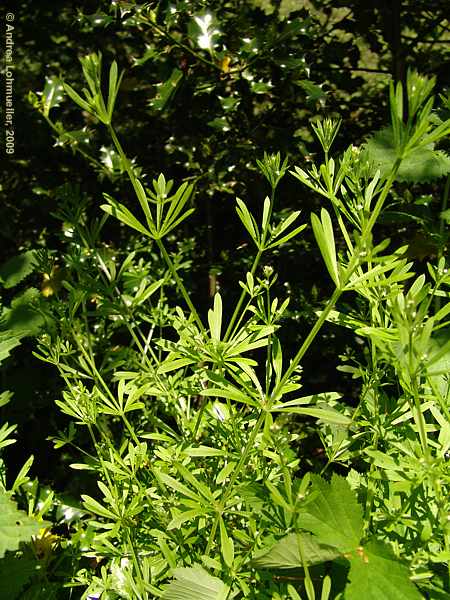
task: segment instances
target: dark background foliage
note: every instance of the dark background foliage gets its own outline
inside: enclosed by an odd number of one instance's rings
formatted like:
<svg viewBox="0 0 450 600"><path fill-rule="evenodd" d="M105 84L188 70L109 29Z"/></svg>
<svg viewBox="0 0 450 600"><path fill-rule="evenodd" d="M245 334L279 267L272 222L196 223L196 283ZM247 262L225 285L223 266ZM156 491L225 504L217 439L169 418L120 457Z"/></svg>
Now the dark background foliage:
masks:
<svg viewBox="0 0 450 600"><path fill-rule="evenodd" d="M320 151L311 134L311 121L321 116L339 116L343 122L334 148L337 153L352 144L360 145L387 121L386 87L390 79L403 80L409 66L437 78L437 92L444 93L449 85L450 29L447 0L390 0L352 1L238 0L151 2L144 7L133 2L59 2L26 0L15 8L15 95L16 153L4 160L5 168L0 177L0 245L3 260L30 248L51 248L62 258L66 247L62 221L49 216L62 204L58 189L64 184L79 185L89 215L98 217L102 192L107 191L131 207L135 201L125 179L105 167L110 144L104 131L66 100L50 115L69 131L83 132L90 143L63 141L29 102L29 91L43 90L46 77L60 77L79 90L81 81L80 56L100 49L107 66L114 58L125 71L114 120L128 155L135 158L149 181L161 172L178 182L187 177L196 182L195 212L171 243L190 242L190 267L183 272L204 315L217 288L231 307L249 260L251 246L235 215L234 197L242 197L257 214L268 189L255 164L264 152L280 151L292 165L304 165ZM16 399L4 410L6 419L18 423L21 442L13 451L18 465L31 453L49 455L54 469L61 468L44 437L60 424L52 406L59 387L53 371L29 357L35 342L30 340L2 366L3 388L13 390ZM298 241L271 255L269 264L278 272L279 294L291 294L290 325L283 341L294 351L331 286L310 232ZM418 218L384 224L383 234L396 236L411 244L410 254L424 261L438 252L428 229L439 215L442 178L429 182L409 182L410 193L402 195L400 186L398 202L414 216L418 205L424 207ZM321 340L303 362L304 393L333 388L346 392L351 403L356 383L336 371L336 356L347 351L358 352L358 342L344 330L326 327ZM288 209L301 209L306 222L321 200L287 177L281 186L276 209L280 216ZM219 33L214 57L196 46L193 16L213 13ZM108 225L103 238L113 250L127 245L124 229ZM78 152L80 148L101 161L94 167ZM2 302L7 306L12 296L5 289ZM48 461L36 462L44 467L43 476L48 477ZM34 275L31 284L40 287L40 276Z"/></svg>

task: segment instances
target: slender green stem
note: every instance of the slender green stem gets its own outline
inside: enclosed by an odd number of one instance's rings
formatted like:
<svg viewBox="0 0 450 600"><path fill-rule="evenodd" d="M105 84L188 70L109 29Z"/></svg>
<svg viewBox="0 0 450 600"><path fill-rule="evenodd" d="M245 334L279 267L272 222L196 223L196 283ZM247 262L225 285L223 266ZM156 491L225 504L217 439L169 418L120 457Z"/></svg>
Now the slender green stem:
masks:
<svg viewBox="0 0 450 600"><path fill-rule="evenodd" d="M342 280L339 287L336 288L322 313L302 345L275 389L272 394L272 401L275 401L280 392L297 367L301 360L313 341L343 292L353 272L360 262L360 258L356 252L352 256L346 269L342 275ZM386 182L369 219L362 231L361 240L365 243L369 237L395 179L401 160L398 158Z"/></svg>
<svg viewBox="0 0 450 600"><path fill-rule="evenodd" d="M143 574L141 568L136 551L134 542L131 537L131 532L129 527L127 531L128 544L131 551L132 561L138 577L138 579L142 585L143 589L145 584ZM148 595L144 590L145 596L138 600L148 600Z"/></svg>
<svg viewBox="0 0 450 600"><path fill-rule="evenodd" d="M343 292L342 288L336 288L334 291L325 308L321 313L320 316L316 322L289 366L271 395L272 402L275 402L280 392L297 367L301 360L320 330L330 313L333 309L337 301Z"/></svg>
<svg viewBox="0 0 450 600"><path fill-rule="evenodd" d="M424 455L424 457L428 465L432 464L431 463L431 457L426 430L426 425L423 413L421 409L420 398L417 382L414 375L414 379L412 382L412 397L414 409L413 413L415 422L419 432L419 437Z"/></svg>
<svg viewBox="0 0 450 600"><path fill-rule="evenodd" d="M242 469L247 462L250 453L254 446L256 438L264 422L266 413L266 410L260 410L257 421L253 428L239 461L230 479L230 481L223 495L220 503L220 507L215 516L205 552L205 555L208 556L211 550L215 537L220 518L221 513L226 506L226 503L232 494L234 485L241 473Z"/></svg>
<svg viewBox="0 0 450 600"><path fill-rule="evenodd" d="M247 293L245 290L242 290L239 299L229 323L224 337L224 341L228 341L231 336L235 322L237 318L240 313L245 297ZM263 253L263 250L259 249L252 266L250 273L254 275L256 271Z"/></svg>
<svg viewBox="0 0 450 600"><path fill-rule="evenodd" d="M301 561L305 574L305 585L306 583L310 584L305 586L308 598L308 600L313 600L308 592L310 588L314 589L307 562L302 541L300 531L296 531L297 544L300 556Z"/></svg>
<svg viewBox="0 0 450 600"><path fill-rule="evenodd" d="M177 284L178 288L182 295L191 312L194 317L197 324L202 333L206 333L205 328L199 316L181 279L178 274L176 269L166 250L162 240L158 239L157 238L156 242L165 261L171 273Z"/></svg>
<svg viewBox="0 0 450 600"><path fill-rule="evenodd" d="M155 237L155 240L162 255L171 273L177 284L178 288L196 321L202 333L205 333L205 329L203 324L180 277L179 276L173 263L169 256L161 239ZM121 157L122 161L125 166L127 173L135 191L136 195L139 200L139 192L136 177L129 161L111 124L108 128L114 144Z"/></svg>
<svg viewBox="0 0 450 600"><path fill-rule="evenodd" d="M221 501L222 511L231 494L235 483L240 475L242 468L246 462L259 432L265 420L266 411L277 399L280 392L296 368L313 341L344 290L345 286L354 270L359 263L359 256L354 253L342 277L341 286L336 288L326 306L288 368L273 392L269 401L269 406L259 412L258 418L226 490ZM363 241L367 240L392 186L394 181L401 161L397 160L391 173L387 180L375 206L372 214L363 230L361 237ZM220 519L220 511L218 511L214 520L205 553L208 556L212 546ZM245 292L241 296L239 306L243 301ZM236 309L232 320L238 312Z"/></svg>
<svg viewBox="0 0 450 600"><path fill-rule="evenodd" d="M262 231L259 249L255 258L250 272L253 277L259 265L260 260L265 249L267 238L269 232L268 229L273 211L274 201L275 200L276 184L272 189L272 191L270 199L269 214L267 221L267 227ZM239 299L229 323L224 337L224 341L228 341L231 336L235 322L239 315L247 292L243 289L240 295Z"/></svg>

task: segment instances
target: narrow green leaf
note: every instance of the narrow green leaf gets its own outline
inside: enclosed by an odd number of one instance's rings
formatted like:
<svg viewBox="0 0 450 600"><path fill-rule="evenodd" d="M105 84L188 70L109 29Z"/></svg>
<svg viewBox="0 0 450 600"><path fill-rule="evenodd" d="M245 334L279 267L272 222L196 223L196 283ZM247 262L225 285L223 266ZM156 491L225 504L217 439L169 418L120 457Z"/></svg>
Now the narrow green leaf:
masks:
<svg viewBox="0 0 450 600"><path fill-rule="evenodd" d="M107 518L105 519L116 521L118 517L112 512L90 496L82 494L81 497L83 501L84 506L86 510L95 514L102 517Z"/></svg>
<svg viewBox="0 0 450 600"><path fill-rule="evenodd" d="M150 210L146 193L141 183L138 179L133 180L133 185L137 196L142 209L145 215L149 226L153 224L153 219Z"/></svg>
<svg viewBox="0 0 450 600"><path fill-rule="evenodd" d="M213 448L208 446L201 445L197 447L190 447L183 450L183 453L191 457L202 457L219 456L223 456L226 454L225 451L217 448Z"/></svg>
<svg viewBox="0 0 450 600"><path fill-rule="evenodd" d="M151 234L126 207L112 198L106 194L104 194L105 198L108 200L109 204L105 205L101 205L100 208L108 214L113 216L130 227L145 235L147 237L152 237Z"/></svg>
<svg viewBox="0 0 450 600"><path fill-rule="evenodd" d="M267 229L269 221L270 205L270 198L266 197L264 201L263 207L263 211L262 222L261 231L265 231Z"/></svg>
<svg viewBox="0 0 450 600"><path fill-rule="evenodd" d="M320 419L325 422L349 426L352 422L351 418L330 407L326 408L314 407L309 408L293 407L291 408L271 409L271 412L284 412L309 416Z"/></svg>
<svg viewBox="0 0 450 600"><path fill-rule="evenodd" d="M194 359L189 358L181 358L168 361L167 360L163 362L158 366L157 370L158 374L167 373L176 370L178 370L184 367L195 363Z"/></svg>
<svg viewBox="0 0 450 600"><path fill-rule="evenodd" d="M90 114L94 114L93 109L90 104L79 96L77 92L69 85L63 82L64 89L71 99L79 106L84 110Z"/></svg>
<svg viewBox="0 0 450 600"><path fill-rule="evenodd" d="M277 239L275 242L271 243L268 247L268 249L272 249L280 246L299 234L300 233L306 228L306 224L305 224L296 228L282 237Z"/></svg>
<svg viewBox="0 0 450 600"><path fill-rule="evenodd" d="M225 389L221 388L208 388L199 392L199 395L203 396L224 398L252 406L257 406L257 403L255 401L238 390L230 386Z"/></svg>
<svg viewBox="0 0 450 600"><path fill-rule="evenodd" d="M205 396L215 396L232 400L246 404L256 406L256 402L250 397L239 389L226 380L223 376L208 370L207 375L208 379L214 384L214 387L209 387L200 391L200 395Z"/></svg>
<svg viewBox="0 0 450 600"><path fill-rule="evenodd" d="M234 549L233 540L228 536L225 525L223 521L222 517L220 517L220 531L221 551L225 564L230 568L232 567L234 559Z"/></svg>
<svg viewBox="0 0 450 600"><path fill-rule="evenodd" d="M258 247L259 244L259 237L258 228L255 219L253 218L244 202L240 199L236 198L237 205L236 210L239 217L244 226L247 230Z"/></svg>
<svg viewBox="0 0 450 600"><path fill-rule="evenodd" d="M303 397L298 398L278 404L273 406L273 410L277 410L292 407L298 406L307 405L321 401L325 402L339 399L343 396L336 392L323 392L323 393L311 395Z"/></svg>
<svg viewBox="0 0 450 600"><path fill-rule="evenodd" d="M338 288L339 284L339 276L336 257L336 253L333 229L331 219L329 214L324 207L321 211L321 220L313 213L311 216L311 221L315 238L317 242L328 271L332 279Z"/></svg>
<svg viewBox="0 0 450 600"><path fill-rule="evenodd" d="M207 486L196 478L185 466L180 463L175 463L175 467L180 474L182 478L194 488L209 502L214 503L214 497L212 493Z"/></svg>
<svg viewBox="0 0 450 600"><path fill-rule="evenodd" d="M208 320L212 339L216 341L220 341L222 321L222 300L220 294L216 292L214 299L214 309L208 311Z"/></svg>
<svg viewBox="0 0 450 600"><path fill-rule="evenodd" d="M275 374L275 384L277 385L281 379L283 362L282 349L279 339L275 336L273 336L272 341L272 363Z"/></svg>
<svg viewBox="0 0 450 600"><path fill-rule="evenodd" d="M197 501L202 504L203 502L200 496L199 496L189 489L189 488L172 477L162 472L155 468L154 472L156 476L162 483L186 497L191 499Z"/></svg>
<svg viewBox="0 0 450 600"><path fill-rule="evenodd" d="M159 279L161 280L156 281L151 284L134 299L134 304L137 305L144 303L147 300L159 289L164 282L164 279Z"/></svg>
<svg viewBox="0 0 450 600"><path fill-rule="evenodd" d="M193 509L187 511L181 512L172 519L167 526L167 530L179 529L185 522L193 520L204 515L204 511L197 509Z"/></svg>
<svg viewBox="0 0 450 600"><path fill-rule="evenodd" d="M221 469L221 470L218 474L216 479L216 483L217 485L221 485L231 474L234 470L236 466L236 462L231 462Z"/></svg>
<svg viewBox="0 0 450 600"><path fill-rule="evenodd" d="M110 68L109 79L109 87L107 105L107 110L109 121L111 121L114 109L114 107L118 91L123 76L123 72L119 77L118 74L118 69L117 62L113 61Z"/></svg>

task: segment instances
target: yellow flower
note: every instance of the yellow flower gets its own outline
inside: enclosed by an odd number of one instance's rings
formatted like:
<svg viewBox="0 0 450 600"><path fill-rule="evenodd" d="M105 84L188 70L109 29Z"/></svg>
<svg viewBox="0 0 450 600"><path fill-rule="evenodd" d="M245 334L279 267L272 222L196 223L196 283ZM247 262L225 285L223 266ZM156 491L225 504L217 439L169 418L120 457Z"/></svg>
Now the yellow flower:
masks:
<svg viewBox="0 0 450 600"><path fill-rule="evenodd" d="M40 560L47 560L55 548L59 540L59 536L52 534L50 529L46 528L39 529L39 535L34 537L32 543L36 557Z"/></svg>
<svg viewBox="0 0 450 600"><path fill-rule="evenodd" d="M61 287L64 276L63 271L57 264L51 269L50 273L44 273L42 282L41 287L41 292L44 297L48 297L58 292Z"/></svg>
<svg viewBox="0 0 450 600"><path fill-rule="evenodd" d="M231 59L229 56L225 56L222 60L220 66L222 71L225 73L229 72L230 67Z"/></svg>

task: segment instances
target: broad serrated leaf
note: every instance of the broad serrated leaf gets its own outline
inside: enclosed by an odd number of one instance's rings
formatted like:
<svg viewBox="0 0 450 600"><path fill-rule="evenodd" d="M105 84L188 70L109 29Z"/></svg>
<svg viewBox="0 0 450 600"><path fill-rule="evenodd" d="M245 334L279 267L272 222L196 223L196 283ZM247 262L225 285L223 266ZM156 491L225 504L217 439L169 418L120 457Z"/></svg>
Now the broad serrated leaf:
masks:
<svg viewBox="0 0 450 600"><path fill-rule="evenodd" d="M51 525L51 523L44 521L38 521L17 508L16 503L12 501L9 494L0 490L0 558L4 557L6 551L14 551L18 549L20 542L29 542L33 535L37 535L41 529Z"/></svg>
<svg viewBox="0 0 450 600"><path fill-rule="evenodd" d="M372 540L365 547L361 547L350 557L350 569L348 577L350 582L345 589L345 600L421 600L422 596L409 578L409 572L406 566L402 565L386 545Z"/></svg>
<svg viewBox="0 0 450 600"><path fill-rule="evenodd" d="M351 551L358 547L363 533L363 511L348 483L344 477L333 474L332 479L328 482L319 476L312 476L313 488L317 495L314 499L299 516L299 526L317 536L320 542L335 547L342 553Z"/></svg>
<svg viewBox="0 0 450 600"><path fill-rule="evenodd" d="M13 257L3 264L0 268L0 278L5 288L11 288L18 284L26 277L32 273L35 267L35 251L33 250L28 251Z"/></svg>
<svg viewBox="0 0 450 600"><path fill-rule="evenodd" d="M13 337L9 331L5 331L0 333L0 363L8 357L13 349L21 344L21 336L18 335Z"/></svg>
<svg viewBox="0 0 450 600"><path fill-rule="evenodd" d="M300 534L289 534L280 540L270 548L262 550L251 562L252 566L259 568L288 569L302 567L302 561L299 549L299 536L302 547L302 552L305 560L308 565L313 565L333 560L340 555L337 549L321 543L313 536L306 533Z"/></svg>
<svg viewBox="0 0 450 600"><path fill-rule="evenodd" d="M12 300L10 308L4 310L3 315L2 330L14 339L37 334L44 322L43 318L36 308L40 300L40 292L35 288L28 288L25 292L17 296Z"/></svg>
<svg viewBox="0 0 450 600"><path fill-rule="evenodd" d="M447 175L450 171L450 157L443 152L434 150L432 144L413 151L403 159L397 174L397 179L401 181L418 183L431 181ZM380 169L382 177L391 171L397 157L392 130L391 128L385 128L375 134L366 144L365 149L369 161L373 163L376 169Z"/></svg>
<svg viewBox="0 0 450 600"><path fill-rule="evenodd" d="M229 587L222 581L219 578L211 576L206 570L199 566L189 568L179 568L174 570L173 573L175 580L169 584L162 596L163 600L226 600L229 592Z"/></svg>

